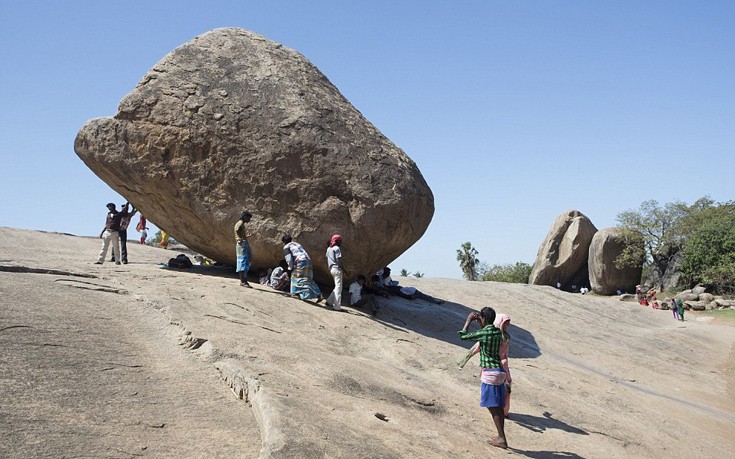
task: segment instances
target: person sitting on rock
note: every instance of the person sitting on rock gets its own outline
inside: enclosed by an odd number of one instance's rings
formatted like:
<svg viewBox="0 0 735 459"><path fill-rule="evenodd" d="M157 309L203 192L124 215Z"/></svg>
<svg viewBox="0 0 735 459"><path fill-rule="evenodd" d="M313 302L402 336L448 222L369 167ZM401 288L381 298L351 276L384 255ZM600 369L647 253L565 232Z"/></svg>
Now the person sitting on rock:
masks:
<svg viewBox="0 0 735 459"><path fill-rule="evenodd" d="M375 274L376 275L371 276L371 282L363 286L364 290L368 293L383 297L390 297L391 295L383 286L379 275Z"/></svg>
<svg viewBox="0 0 735 459"><path fill-rule="evenodd" d="M284 292L288 292L290 289L290 276L288 270L288 265L285 260L281 260L276 268L273 269L270 276L270 287L276 290Z"/></svg>
<svg viewBox="0 0 735 459"><path fill-rule="evenodd" d="M394 281L391 277L391 270L389 267L385 267L379 271L375 274L379 277L378 284L380 287L388 292L392 295L400 296L400 289L398 281Z"/></svg>
<svg viewBox="0 0 735 459"><path fill-rule="evenodd" d="M399 287L398 291L397 296L411 300L418 299L424 300L439 305L444 303L446 301L432 297L423 293L414 287Z"/></svg>
<svg viewBox="0 0 735 459"><path fill-rule="evenodd" d="M377 313L379 309L377 302L373 294L366 292L364 288L366 281L366 277L363 275L358 275L357 280L351 284L349 288L350 298L350 306L362 308L361 307L366 306L368 311L373 315Z"/></svg>

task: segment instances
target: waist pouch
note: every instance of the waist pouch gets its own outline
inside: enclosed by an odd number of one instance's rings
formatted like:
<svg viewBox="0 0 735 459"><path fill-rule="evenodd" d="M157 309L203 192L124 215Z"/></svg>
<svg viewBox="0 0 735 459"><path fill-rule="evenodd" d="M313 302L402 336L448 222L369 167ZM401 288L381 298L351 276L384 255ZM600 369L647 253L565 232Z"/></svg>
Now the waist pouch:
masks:
<svg viewBox="0 0 735 459"><path fill-rule="evenodd" d="M504 371L500 369L483 369L481 375L481 381L486 384L490 385L497 386L504 384L506 380L506 375Z"/></svg>

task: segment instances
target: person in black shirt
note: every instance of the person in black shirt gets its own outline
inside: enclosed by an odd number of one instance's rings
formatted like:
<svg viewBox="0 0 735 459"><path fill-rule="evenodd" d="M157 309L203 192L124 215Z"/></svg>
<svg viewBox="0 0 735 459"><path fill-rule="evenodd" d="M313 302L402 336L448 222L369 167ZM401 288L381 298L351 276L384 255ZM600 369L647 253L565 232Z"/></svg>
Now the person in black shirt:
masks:
<svg viewBox="0 0 735 459"><path fill-rule="evenodd" d="M99 237L103 240L102 248L97 261L95 264L103 264L109 246L112 241L112 253L115 258L117 265L120 265L120 251L119 238L120 222L123 214L117 211L114 203L108 203L107 206L108 211L105 225Z"/></svg>
<svg viewBox="0 0 735 459"><path fill-rule="evenodd" d="M121 212L119 212L120 218L119 236L120 246L121 260L123 264L128 264L127 249L127 229L133 216L137 213L137 209L132 205L132 211L129 210L130 204L127 202L122 205ZM113 253L112 257L110 261L118 261Z"/></svg>

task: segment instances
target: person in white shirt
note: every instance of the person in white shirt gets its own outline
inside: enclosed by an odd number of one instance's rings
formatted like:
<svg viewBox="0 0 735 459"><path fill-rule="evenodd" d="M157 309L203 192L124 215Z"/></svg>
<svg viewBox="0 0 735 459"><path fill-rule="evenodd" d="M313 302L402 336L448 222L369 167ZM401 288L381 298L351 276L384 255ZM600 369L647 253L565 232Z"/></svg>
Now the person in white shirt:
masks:
<svg viewBox="0 0 735 459"><path fill-rule="evenodd" d="M358 275L357 280L351 284L349 288L350 298L350 306L362 308L360 307L366 306L368 311L373 315L377 314L379 307L373 294L367 293L363 293L363 287L366 281L365 275Z"/></svg>
<svg viewBox="0 0 735 459"><path fill-rule="evenodd" d="M288 292L290 289L290 277L288 271L288 265L285 260L281 260L279 264L271 273L269 283L270 287L280 291Z"/></svg>
<svg viewBox="0 0 735 459"><path fill-rule="evenodd" d="M342 262L341 246L342 238L340 235L336 234L331 237L329 246L326 253L328 268L334 279L335 286L334 289L327 299L326 304L337 311L341 310L343 282L345 271Z"/></svg>

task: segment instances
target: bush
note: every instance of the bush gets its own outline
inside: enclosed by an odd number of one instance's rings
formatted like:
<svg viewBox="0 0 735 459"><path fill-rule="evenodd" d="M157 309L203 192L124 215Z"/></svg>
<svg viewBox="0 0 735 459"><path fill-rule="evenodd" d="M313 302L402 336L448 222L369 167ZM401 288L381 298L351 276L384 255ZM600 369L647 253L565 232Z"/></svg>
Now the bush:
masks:
<svg viewBox="0 0 735 459"><path fill-rule="evenodd" d="M527 283L531 272L532 266L526 263L518 262L514 265L510 264L500 265L494 265L484 270L480 277L482 281L490 281L512 283Z"/></svg>

